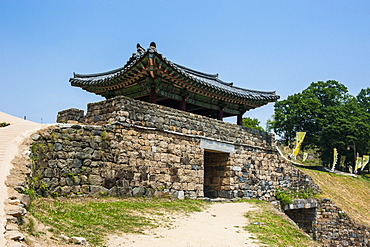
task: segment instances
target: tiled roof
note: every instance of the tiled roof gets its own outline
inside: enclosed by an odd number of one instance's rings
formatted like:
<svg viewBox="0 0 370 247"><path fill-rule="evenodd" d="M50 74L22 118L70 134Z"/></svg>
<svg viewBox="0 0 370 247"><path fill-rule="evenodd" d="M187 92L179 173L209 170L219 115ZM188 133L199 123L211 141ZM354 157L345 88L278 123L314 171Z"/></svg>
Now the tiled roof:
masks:
<svg viewBox="0 0 370 247"><path fill-rule="evenodd" d="M265 92L247 89L240 88L233 85L233 83L228 83L223 81L218 78L218 74L207 74L193 70L177 64L172 63L174 67L178 69L178 72L182 73L188 77L198 82L206 85L206 86L220 90L232 95L238 96L244 98L260 100L269 100L274 101L280 98L276 95L275 92Z"/></svg>
<svg viewBox="0 0 370 247"><path fill-rule="evenodd" d="M82 87L88 91L87 87L98 87L103 84L106 85L114 79L119 77L124 74L149 55L155 56L164 62L168 66L195 83L200 84L211 90L216 90L223 94L229 95L231 97L235 97L247 100L252 100L273 102L281 98L273 92L267 92L245 89L233 86L233 83L228 83L223 81L218 78L218 74L209 74L197 71L175 63L169 60L161 54L157 52L156 48L151 47L146 50L142 50L134 53L123 67L113 70L101 73L91 74L74 74L74 78L69 79L72 86Z"/></svg>
<svg viewBox="0 0 370 247"><path fill-rule="evenodd" d="M118 77L119 76L123 74L131 68L136 64L136 62L140 60L140 58L144 57L144 53L140 54L138 54L134 53L123 67L109 71L100 73L88 74L80 74L74 73L74 77L69 80L71 82L72 86L78 86L80 87L84 85L98 85L102 83Z"/></svg>

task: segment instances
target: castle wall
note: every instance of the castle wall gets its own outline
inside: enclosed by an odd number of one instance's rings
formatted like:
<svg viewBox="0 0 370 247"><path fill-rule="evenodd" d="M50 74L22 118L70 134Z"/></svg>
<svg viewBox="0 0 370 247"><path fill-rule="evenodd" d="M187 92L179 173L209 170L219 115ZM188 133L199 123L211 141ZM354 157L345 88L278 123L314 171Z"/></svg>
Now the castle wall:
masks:
<svg viewBox="0 0 370 247"><path fill-rule="evenodd" d="M348 215L337 206L334 202L329 199L323 199L319 201L317 211L316 219L316 223L314 227L315 232L314 239L323 243L323 246L370 246L370 228L366 226L358 224L351 220Z"/></svg>
<svg viewBox="0 0 370 247"><path fill-rule="evenodd" d="M123 96L119 96L111 99L100 102L88 104L88 109L85 117L82 123L96 125L103 125L109 123L119 122L129 124L154 128L158 130L172 131L178 133L200 136L237 144L243 144L252 146L257 144L259 148L272 151L275 151L274 135L261 131L244 127L214 119L167 107L146 102L131 99Z"/></svg>
<svg viewBox="0 0 370 247"><path fill-rule="evenodd" d="M35 160L33 169L38 181L35 185L39 193L59 195L74 195L81 194L131 196L143 195L150 196L170 196L178 198L192 198L203 197L206 190L206 196L230 198L240 197L245 198L256 198L269 201L274 200L275 190L281 187L292 189L319 190L318 186L306 175L279 156L272 141L273 136L261 131L254 130L174 109L131 99L124 97L119 97L89 105L86 117L79 119L83 124L67 125L63 124L41 133L34 145ZM74 116L67 110L57 116ZM78 111L72 109L76 116L80 116Z"/></svg>
<svg viewBox="0 0 370 247"><path fill-rule="evenodd" d="M201 138L136 127L128 127L118 124L102 126L64 125L50 128L39 135L32 148L34 157L33 177L38 178L36 188L40 194L69 195L87 194L100 195L136 196L138 190L140 195L155 196L170 195L177 198L185 196L191 198L204 197L204 191L205 179L212 180L212 184L215 197L232 198L236 197L255 198L266 200L274 199L275 190L279 187L286 187L291 189L318 188L309 177L291 165L286 163L278 155L239 145L235 145L235 153L218 153L205 151L201 147ZM210 167L214 168L211 175L205 175L205 163Z"/></svg>
<svg viewBox="0 0 370 247"><path fill-rule="evenodd" d="M58 112L57 117L57 122L60 123L66 123L69 121L82 122L84 118L84 111L79 109L73 108Z"/></svg>

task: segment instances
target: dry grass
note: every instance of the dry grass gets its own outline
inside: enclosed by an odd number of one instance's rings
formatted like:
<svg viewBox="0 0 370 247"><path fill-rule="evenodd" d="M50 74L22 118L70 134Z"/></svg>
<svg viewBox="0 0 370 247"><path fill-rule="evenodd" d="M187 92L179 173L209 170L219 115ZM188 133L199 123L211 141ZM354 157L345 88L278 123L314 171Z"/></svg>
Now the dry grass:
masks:
<svg viewBox="0 0 370 247"><path fill-rule="evenodd" d="M348 176L338 175L330 173L313 170L305 169L301 168L303 172L311 176L318 185L319 185L323 192L323 194L318 196L325 198L328 198L332 200L356 222L370 226L370 213L369 209L370 201L370 182L367 178L360 176L356 178Z"/></svg>

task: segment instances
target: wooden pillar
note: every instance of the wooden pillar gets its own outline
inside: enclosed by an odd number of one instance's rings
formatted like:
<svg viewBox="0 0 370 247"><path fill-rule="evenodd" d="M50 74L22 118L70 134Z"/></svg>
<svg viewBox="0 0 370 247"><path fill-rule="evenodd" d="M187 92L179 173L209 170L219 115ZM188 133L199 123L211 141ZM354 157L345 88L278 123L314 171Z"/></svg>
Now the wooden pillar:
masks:
<svg viewBox="0 0 370 247"><path fill-rule="evenodd" d="M182 99L179 103L179 109L185 111L186 111L186 105L185 96L182 96Z"/></svg>
<svg viewBox="0 0 370 247"><path fill-rule="evenodd" d="M217 119L219 120L223 120L223 110L221 106L220 108L217 112Z"/></svg>
<svg viewBox="0 0 370 247"><path fill-rule="evenodd" d="M242 119L243 113L239 113L237 116L237 125L240 125L241 127L242 123Z"/></svg>
<svg viewBox="0 0 370 247"><path fill-rule="evenodd" d="M150 100L149 98L150 103L156 103L157 99L157 94L154 86L153 88L152 86L150 94Z"/></svg>

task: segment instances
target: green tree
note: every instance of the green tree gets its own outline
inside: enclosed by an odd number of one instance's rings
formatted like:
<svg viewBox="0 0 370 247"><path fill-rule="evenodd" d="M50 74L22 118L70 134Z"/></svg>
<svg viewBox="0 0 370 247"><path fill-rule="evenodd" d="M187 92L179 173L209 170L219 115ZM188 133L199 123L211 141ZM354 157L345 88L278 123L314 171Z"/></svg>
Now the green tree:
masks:
<svg viewBox="0 0 370 247"><path fill-rule="evenodd" d="M260 121L256 118L252 118L254 119L247 117L242 119L242 126L245 127L251 128L263 131L265 130L260 126Z"/></svg>
<svg viewBox="0 0 370 247"><path fill-rule="evenodd" d="M357 96L357 100L359 103L361 108L362 108L368 112L369 114L370 112L370 87L364 89L363 88Z"/></svg>
<svg viewBox="0 0 370 247"><path fill-rule="evenodd" d="M370 87L369 87L365 89L362 89L356 98L359 106L360 107L362 111L360 112L358 117L360 118L357 123L356 127L356 131L362 134L357 139L357 147L359 151L363 154L370 154L370 99Z"/></svg>
<svg viewBox="0 0 370 247"><path fill-rule="evenodd" d="M361 154L365 154L369 151L368 136L369 138L368 131L370 131L370 126L366 120L366 113L359 105L355 97L351 97L345 104L341 105L339 110L327 113L327 116L330 121L327 125L323 127L323 130L320 136L320 141L319 145L323 153L330 154L333 147L336 147L341 155L346 155L351 163L354 159L353 154L353 150L347 150L348 145L355 143L357 151Z"/></svg>
<svg viewBox="0 0 370 247"><path fill-rule="evenodd" d="M366 110L369 102L368 99L370 90L362 90L357 98L348 93L348 89L342 84L336 81L331 80L325 82L321 81L312 83L308 88L299 93L287 97L287 99L275 103L275 108L274 119L269 122L275 133L281 136L285 139L286 144L291 143L295 137L296 131L303 131L307 132L302 148L309 146L319 148L323 160L327 163L331 162L332 150L335 146L341 155L351 156L350 151L346 150L346 146L355 142L359 152L363 154L370 152L369 137L370 139L370 120L369 115Z"/></svg>
<svg viewBox="0 0 370 247"><path fill-rule="evenodd" d="M274 130L273 127L275 123L275 115L272 115L271 118L266 121L266 131L268 132L272 132Z"/></svg>

